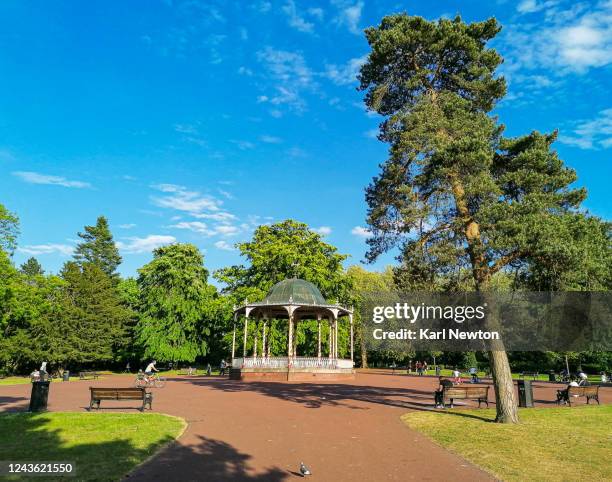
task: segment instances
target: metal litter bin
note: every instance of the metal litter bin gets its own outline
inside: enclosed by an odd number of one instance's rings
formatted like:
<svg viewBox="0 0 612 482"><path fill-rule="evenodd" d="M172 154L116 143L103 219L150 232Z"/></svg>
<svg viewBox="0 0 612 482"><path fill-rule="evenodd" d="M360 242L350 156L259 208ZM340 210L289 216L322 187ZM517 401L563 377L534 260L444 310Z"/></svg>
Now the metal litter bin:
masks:
<svg viewBox="0 0 612 482"><path fill-rule="evenodd" d="M66 371L63 372L62 379L65 382L69 381L70 372L66 370Z"/></svg>
<svg viewBox="0 0 612 482"><path fill-rule="evenodd" d="M519 403L519 407L532 408L534 407L533 399L533 395L532 384L531 380L517 380L518 387Z"/></svg>
<svg viewBox="0 0 612 482"><path fill-rule="evenodd" d="M32 384L32 388L29 409L30 412L38 412L47 410L48 397L50 381L33 381Z"/></svg>
<svg viewBox="0 0 612 482"><path fill-rule="evenodd" d="M548 381L551 382L556 382L556 377L555 372L551 370L549 373L549 376Z"/></svg>

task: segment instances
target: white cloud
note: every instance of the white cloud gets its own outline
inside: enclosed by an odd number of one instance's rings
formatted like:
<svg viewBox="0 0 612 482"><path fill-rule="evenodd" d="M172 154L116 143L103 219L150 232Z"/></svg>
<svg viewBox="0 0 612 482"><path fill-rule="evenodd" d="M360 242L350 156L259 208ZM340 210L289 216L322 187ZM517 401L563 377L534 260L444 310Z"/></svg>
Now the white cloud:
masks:
<svg viewBox="0 0 612 482"><path fill-rule="evenodd" d="M541 1L535 0L523 0L518 4L517 9L518 12L523 14L526 13L531 13L535 12L555 6L559 2L556 0Z"/></svg>
<svg viewBox="0 0 612 482"><path fill-rule="evenodd" d="M240 75L251 76L253 75L253 71L249 68L244 66L240 66L242 67L239 67L238 72Z"/></svg>
<svg viewBox="0 0 612 482"><path fill-rule="evenodd" d="M277 144L282 142L282 139L278 137L269 135L262 135L261 137L260 135L260 140L265 143L273 144Z"/></svg>
<svg viewBox="0 0 612 482"><path fill-rule="evenodd" d="M240 231L241 230L237 227L232 225L220 225L215 227L215 232L223 236L233 236L239 233Z"/></svg>
<svg viewBox="0 0 612 482"><path fill-rule="evenodd" d="M328 226L320 226L322 227L314 228L313 231L316 232L321 235L325 236L331 234L332 230L332 228Z"/></svg>
<svg viewBox="0 0 612 482"><path fill-rule="evenodd" d="M223 222L229 222L233 220L237 219L236 216L230 213L221 211L222 212L193 214L193 216L199 219L209 219L214 221Z"/></svg>
<svg viewBox="0 0 612 482"><path fill-rule="evenodd" d="M587 7L584 3L575 3L570 6L561 7L556 1L525 1L518 5L524 13L528 13L543 10L541 20L536 23L522 23L506 26L504 38L508 48L504 47L506 51L510 50L510 55L506 56L511 69L531 69L544 68L554 75L566 75L570 73L586 73L589 69L606 66L612 63L612 1L604 0Z"/></svg>
<svg viewBox="0 0 612 482"><path fill-rule="evenodd" d="M361 226L356 226L351 230L351 234L360 238L369 238L371 235L371 231Z"/></svg>
<svg viewBox="0 0 612 482"><path fill-rule="evenodd" d="M364 5L363 1L353 2L349 0L332 0L332 4L338 9L338 14L335 20L337 24L347 27L350 32L354 34L361 34L362 32L359 27L359 23L361 19L362 10Z"/></svg>
<svg viewBox="0 0 612 482"><path fill-rule="evenodd" d="M316 7L312 7L307 9L307 13L311 16L321 21L324 17L324 11L322 8Z"/></svg>
<svg viewBox="0 0 612 482"><path fill-rule="evenodd" d="M186 188L182 186L171 184L159 184L151 187L169 195L162 197L152 197L152 201L156 206L187 212L193 215L201 214L205 212L214 212L219 211L222 204L220 200L208 195L203 195L196 191L190 191Z"/></svg>
<svg viewBox="0 0 612 482"><path fill-rule="evenodd" d="M302 149L298 147L293 147L287 150L287 155L294 158L299 157L306 157L306 152Z"/></svg>
<svg viewBox="0 0 612 482"><path fill-rule="evenodd" d="M88 188L92 187L90 183L86 182L70 180L63 177L38 173L29 171L14 171L12 174L20 178L24 181L32 184L55 185L72 188Z"/></svg>
<svg viewBox="0 0 612 482"><path fill-rule="evenodd" d="M208 229L208 227L205 223L197 221L193 221L187 222L188 221L183 221L176 224L168 226L170 228L183 229L188 230L209 236L215 233Z"/></svg>
<svg viewBox="0 0 612 482"><path fill-rule="evenodd" d="M269 103L275 106L286 105L299 113L305 109L306 103L302 96L304 91L313 90L316 86L313 73L307 64L301 53L274 49L269 46L257 52L257 59L264 67L266 76L268 77L275 92L269 95L260 95L257 101L261 103Z"/></svg>
<svg viewBox="0 0 612 482"><path fill-rule="evenodd" d="M185 134L197 134L198 130L196 126L189 124L175 124L173 129L177 132Z"/></svg>
<svg viewBox="0 0 612 482"><path fill-rule="evenodd" d="M261 1L258 3L253 5L252 8L256 9L258 12L263 13L267 13L271 10L272 6L271 2L267 1Z"/></svg>
<svg viewBox="0 0 612 482"><path fill-rule="evenodd" d="M18 247L17 251L25 254L34 255L53 254L57 253L61 255L68 256L72 255L75 247L71 245L50 243L50 244L31 245L27 245L22 247Z"/></svg>
<svg viewBox="0 0 612 482"><path fill-rule="evenodd" d="M231 140L231 142L237 146L240 150L250 150L255 148L255 144L249 141L243 140Z"/></svg>
<svg viewBox="0 0 612 482"><path fill-rule="evenodd" d="M579 121L572 130L572 134L566 135L562 133L558 138L560 142L583 149L595 149L602 148L604 149L612 147L612 107L599 112L597 116L592 119Z"/></svg>
<svg viewBox="0 0 612 482"><path fill-rule="evenodd" d="M282 11L287 15L288 19L288 24L293 28L301 32L310 33L314 32L314 24L305 20L303 16L298 12L295 2L292 0L288 0L282 8Z"/></svg>
<svg viewBox="0 0 612 482"><path fill-rule="evenodd" d="M219 249L229 251L234 251L235 249L231 244L224 240L220 240L216 242L213 245Z"/></svg>
<svg viewBox="0 0 612 482"><path fill-rule="evenodd" d="M125 224L120 224L118 227L122 229L131 229L137 226L133 223L127 223Z"/></svg>
<svg viewBox="0 0 612 482"><path fill-rule="evenodd" d="M137 254L150 252L159 247L177 242L176 238L174 236L166 235L149 235L143 238L137 237L132 237L124 238L127 242L119 241L116 244L120 250L126 253Z"/></svg>
<svg viewBox="0 0 612 482"><path fill-rule="evenodd" d="M330 64L326 65L326 70L325 75L337 85L347 85L355 83L357 80L357 75L362 65L367 61L368 55L366 54L360 57L350 59L346 64L342 65Z"/></svg>

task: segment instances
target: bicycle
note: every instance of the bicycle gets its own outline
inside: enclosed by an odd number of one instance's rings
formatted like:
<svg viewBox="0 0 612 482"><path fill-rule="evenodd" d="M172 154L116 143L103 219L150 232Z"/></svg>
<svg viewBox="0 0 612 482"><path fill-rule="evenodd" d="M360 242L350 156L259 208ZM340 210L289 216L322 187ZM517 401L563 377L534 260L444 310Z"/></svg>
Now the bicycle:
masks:
<svg viewBox="0 0 612 482"><path fill-rule="evenodd" d="M151 387L159 388L163 388L166 383L166 378L158 375L159 374L153 374L147 377L144 373L138 373L134 383L136 387L143 388Z"/></svg>

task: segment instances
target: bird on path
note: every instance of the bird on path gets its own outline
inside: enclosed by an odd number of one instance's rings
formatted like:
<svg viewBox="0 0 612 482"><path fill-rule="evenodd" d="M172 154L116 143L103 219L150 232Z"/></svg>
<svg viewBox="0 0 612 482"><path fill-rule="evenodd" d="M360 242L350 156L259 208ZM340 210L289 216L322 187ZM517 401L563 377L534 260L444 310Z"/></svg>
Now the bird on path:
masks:
<svg viewBox="0 0 612 482"><path fill-rule="evenodd" d="M307 468L303 462L301 462L300 465L300 472L302 475L304 477L308 475L311 475L311 471Z"/></svg>

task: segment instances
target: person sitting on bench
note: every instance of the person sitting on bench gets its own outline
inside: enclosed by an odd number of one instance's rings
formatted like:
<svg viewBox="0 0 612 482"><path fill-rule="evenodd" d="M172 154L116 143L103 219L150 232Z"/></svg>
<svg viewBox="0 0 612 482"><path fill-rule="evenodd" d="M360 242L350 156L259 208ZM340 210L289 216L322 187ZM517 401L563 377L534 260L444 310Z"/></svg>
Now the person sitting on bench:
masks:
<svg viewBox="0 0 612 482"><path fill-rule="evenodd" d="M479 383L480 381L478 377L478 372L477 368L473 367L469 369L469 373L471 376L471 383Z"/></svg>

